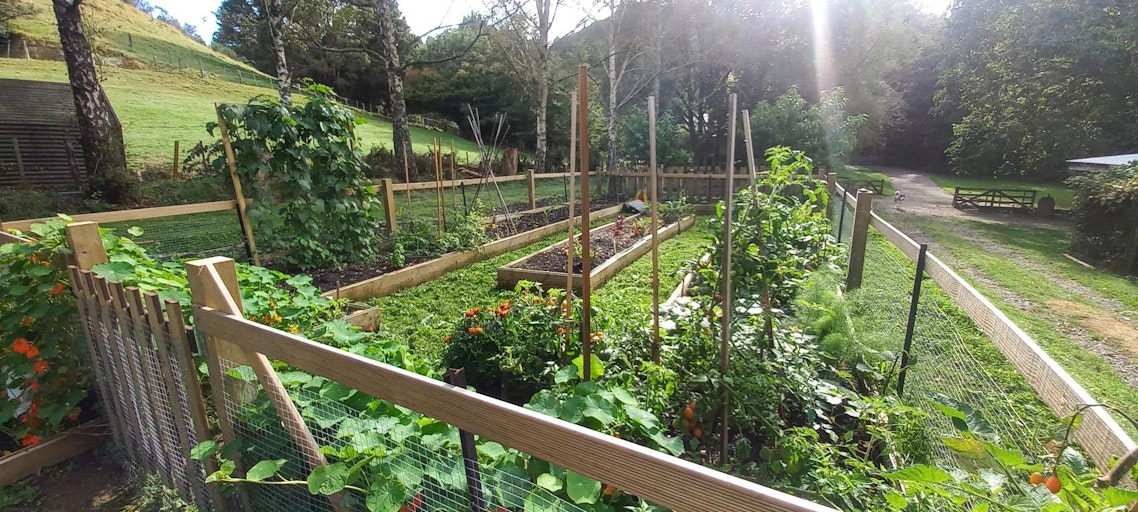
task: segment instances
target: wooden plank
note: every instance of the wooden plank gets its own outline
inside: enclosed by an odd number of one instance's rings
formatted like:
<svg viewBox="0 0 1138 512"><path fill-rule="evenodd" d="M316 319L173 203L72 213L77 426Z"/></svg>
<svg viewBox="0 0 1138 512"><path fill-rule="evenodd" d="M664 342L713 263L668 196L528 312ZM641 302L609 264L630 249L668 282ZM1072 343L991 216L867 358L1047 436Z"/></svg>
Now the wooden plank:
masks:
<svg viewBox="0 0 1138 512"><path fill-rule="evenodd" d="M337 297L360 301L383 296L432 280L450 271L524 247L539 241L567 228L569 219L523 233L489 243L472 250L447 253L435 259L408 267L373 278L323 293L324 297ZM594 213L603 218L610 217L619 213L623 205L617 205Z"/></svg>
<svg viewBox="0 0 1138 512"><path fill-rule="evenodd" d="M606 483L659 505L679 511L828 511L832 509L601 433L332 347L314 342L202 306L194 306L195 325L210 336L236 340L245 349L291 365L417 412Z"/></svg>
<svg viewBox="0 0 1138 512"><path fill-rule="evenodd" d="M873 193L865 190L859 190L854 204L855 208L846 280L846 291L851 291L860 287L862 281L867 243L867 232L871 216Z"/></svg>
<svg viewBox="0 0 1138 512"><path fill-rule="evenodd" d="M231 210L237 208L237 201L229 200L212 202L183 205L125 210L86 214L78 214L70 216L76 221L88 221L104 224L109 223L161 218L175 216ZM41 224L47 221L56 219L56 217L41 218L10 221L5 221L0 224L3 230L16 229L26 232L32 224ZM246 204L252 204L252 200L246 199Z"/></svg>
<svg viewBox="0 0 1138 512"><path fill-rule="evenodd" d="M235 157L227 124L222 114L220 104L214 103L218 121L218 125L222 139L229 172L234 192L241 225L248 249L255 265L260 265L259 256L256 249L255 240L245 202L238 200L244 198L241 181L237 173Z"/></svg>
<svg viewBox="0 0 1138 512"><path fill-rule="evenodd" d="M52 437L36 445L22 449L0 460L0 486L6 486L14 483L45 468L64 462L90 450L100 446L110 438L109 427L106 420L98 419Z"/></svg>
<svg viewBox="0 0 1138 512"><path fill-rule="evenodd" d="M396 212L393 183L391 179L387 178L382 180L380 190L383 198L382 202L384 210L385 229L388 234L392 233L397 229L396 216Z"/></svg>
<svg viewBox="0 0 1138 512"><path fill-rule="evenodd" d="M108 262L108 257L102 242L98 223L85 221L73 223L65 227L65 235L68 247L73 251L72 258L78 269L89 270L95 265Z"/></svg>
<svg viewBox="0 0 1138 512"><path fill-rule="evenodd" d="M442 182L444 187L453 187L468 185L476 185L481 182L492 183L498 183L528 180L527 175L520 175L516 176L504 176L489 178L473 178L456 180L452 178L451 180L446 180ZM393 185L393 191L422 190L431 189L435 188L435 183L433 182L422 182L398 183ZM534 180L544 179L563 178L567 177L569 173L534 173ZM373 184L370 188L374 191L380 190L380 184ZM596 176L599 171L591 171L590 175Z"/></svg>

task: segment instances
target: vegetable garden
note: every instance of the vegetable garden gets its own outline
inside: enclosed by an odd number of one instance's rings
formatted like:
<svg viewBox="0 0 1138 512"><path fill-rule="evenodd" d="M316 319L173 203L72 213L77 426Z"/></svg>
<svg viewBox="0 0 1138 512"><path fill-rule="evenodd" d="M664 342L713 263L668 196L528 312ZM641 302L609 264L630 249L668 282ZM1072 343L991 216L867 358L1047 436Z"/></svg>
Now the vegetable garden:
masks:
<svg viewBox="0 0 1138 512"><path fill-rule="evenodd" d="M1117 460L1134 444L1099 407L1058 407L987 334L991 326L972 324L954 290L940 290L940 266L927 269L935 282L911 292L910 247L868 232L871 202L858 197L851 213L845 191L820 178L802 153L781 146L767 151L764 172L750 165L750 181L669 241L656 244L655 231L636 218L619 216L607 231L579 233L560 206L483 224L483 210L454 208L447 219L411 216L408 225L384 230L382 206L365 175L347 111L318 95L291 113L265 101L219 108L235 175L254 199L246 220L275 270L218 257L190 262L161 261L136 241L146 230L114 231L62 217L36 226L0 247L4 395L0 401L3 449L30 446L98 415L109 419L113 438L127 456L202 510L532 511L543 510L1126 510L1138 497L1123 481L1138 474ZM352 265L404 276L446 258L464 265L414 276L365 302L379 309L378 321L359 327L343 320L348 301L333 293ZM650 240L654 259L630 257L602 289L561 285L569 268L586 277L599 248L616 256ZM542 253L562 276L543 285L525 279L498 291L498 267ZM681 288L653 320L659 298L645 283ZM535 238L492 254L485 247L528 233ZM695 211L682 200L663 205L677 221ZM1095 447L1081 431L1115 436ZM616 217L616 200L590 205ZM860 286L845 286L855 266Z"/></svg>

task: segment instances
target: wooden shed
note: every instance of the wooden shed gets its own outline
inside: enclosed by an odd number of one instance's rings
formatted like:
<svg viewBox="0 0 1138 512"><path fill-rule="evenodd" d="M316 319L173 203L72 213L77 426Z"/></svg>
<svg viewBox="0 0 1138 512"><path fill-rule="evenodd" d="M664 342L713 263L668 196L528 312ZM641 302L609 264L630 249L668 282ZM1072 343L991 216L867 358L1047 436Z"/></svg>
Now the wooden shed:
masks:
<svg viewBox="0 0 1138 512"><path fill-rule="evenodd" d="M75 191L83 189L86 183L86 172L72 92L69 84L63 83L8 79L0 79L0 188L35 188L62 191Z"/></svg>

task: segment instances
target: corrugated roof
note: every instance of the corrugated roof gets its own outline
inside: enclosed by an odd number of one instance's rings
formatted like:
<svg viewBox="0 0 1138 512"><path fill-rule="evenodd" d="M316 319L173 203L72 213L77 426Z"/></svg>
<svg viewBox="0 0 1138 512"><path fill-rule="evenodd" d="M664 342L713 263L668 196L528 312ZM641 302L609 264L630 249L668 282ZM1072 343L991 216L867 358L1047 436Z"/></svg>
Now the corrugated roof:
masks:
<svg viewBox="0 0 1138 512"><path fill-rule="evenodd" d="M1101 165L1105 166L1126 165L1134 161L1138 160L1138 154L1124 154L1122 155L1117 155L1094 157L1089 158L1068 160L1067 163L1074 164Z"/></svg>

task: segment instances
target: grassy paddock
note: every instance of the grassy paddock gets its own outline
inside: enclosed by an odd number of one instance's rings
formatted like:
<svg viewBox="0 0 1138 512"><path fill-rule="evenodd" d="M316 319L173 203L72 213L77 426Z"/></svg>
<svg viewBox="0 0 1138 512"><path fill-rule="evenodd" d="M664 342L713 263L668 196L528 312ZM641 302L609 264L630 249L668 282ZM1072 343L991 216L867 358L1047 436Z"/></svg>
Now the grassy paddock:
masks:
<svg viewBox="0 0 1138 512"><path fill-rule="evenodd" d="M1075 306L1099 312L1098 317L1111 316L1085 297L1052 283L1047 276L1024 266L1014 259L993 253L980 245L960 237L952 227L929 221L917 220L916 225L921 232L933 238L947 253L938 254L951 265L972 267L986 279L965 278L1030 335L1096 399L1116 406L1132 416L1138 415L1138 392L1119 377L1107 361L1081 347L1062 330L1066 323L1085 326L1090 319L1078 316ZM1060 252L1062 231L1030 227L979 225L975 226L1025 255L1030 260L1045 265L1048 269L1091 288L1132 308L1138 305L1138 290L1126 279L1085 268L1062 257ZM1000 294L1002 288L1029 302L1028 307L1021 304L1012 304ZM1125 429L1133 436L1138 434L1129 423L1118 418ZM1107 340L1116 344L1123 340ZM1055 304L1068 304L1060 308Z"/></svg>
<svg viewBox="0 0 1138 512"><path fill-rule="evenodd" d="M276 96L276 90L261 86L241 85L215 78L201 78L196 71L168 72L114 68L101 68L99 77L122 123L129 165L137 169L172 164L174 140L181 141L182 158L200 141L216 141L205 129L207 123L217 121L214 103L243 103L256 96ZM65 83L68 79L64 63L52 61L0 59L0 77ZM410 127L414 151L420 154L428 152L432 138L441 136L445 150L449 152L452 141L460 163L468 158L472 161L478 160L477 146L472 142L443 132L417 127ZM366 123L355 130L365 153L378 146L391 148L392 130L390 123L373 117L365 117Z"/></svg>
<svg viewBox="0 0 1138 512"><path fill-rule="evenodd" d="M925 175L936 183L941 189L950 194L954 192L955 187L1006 189L1028 189L1037 191L1037 200L1048 195L1052 196L1056 202L1056 209L1070 209L1076 191L1061 183L1043 183L1005 179L965 177L960 176L930 173Z"/></svg>
<svg viewBox="0 0 1138 512"><path fill-rule="evenodd" d="M891 184L891 180L888 176L881 172L873 171L863 168L852 166L846 166L845 168L838 171L839 178L849 178L855 181L860 181L864 180L871 181L884 180L884 195L891 196L894 192Z"/></svg>

